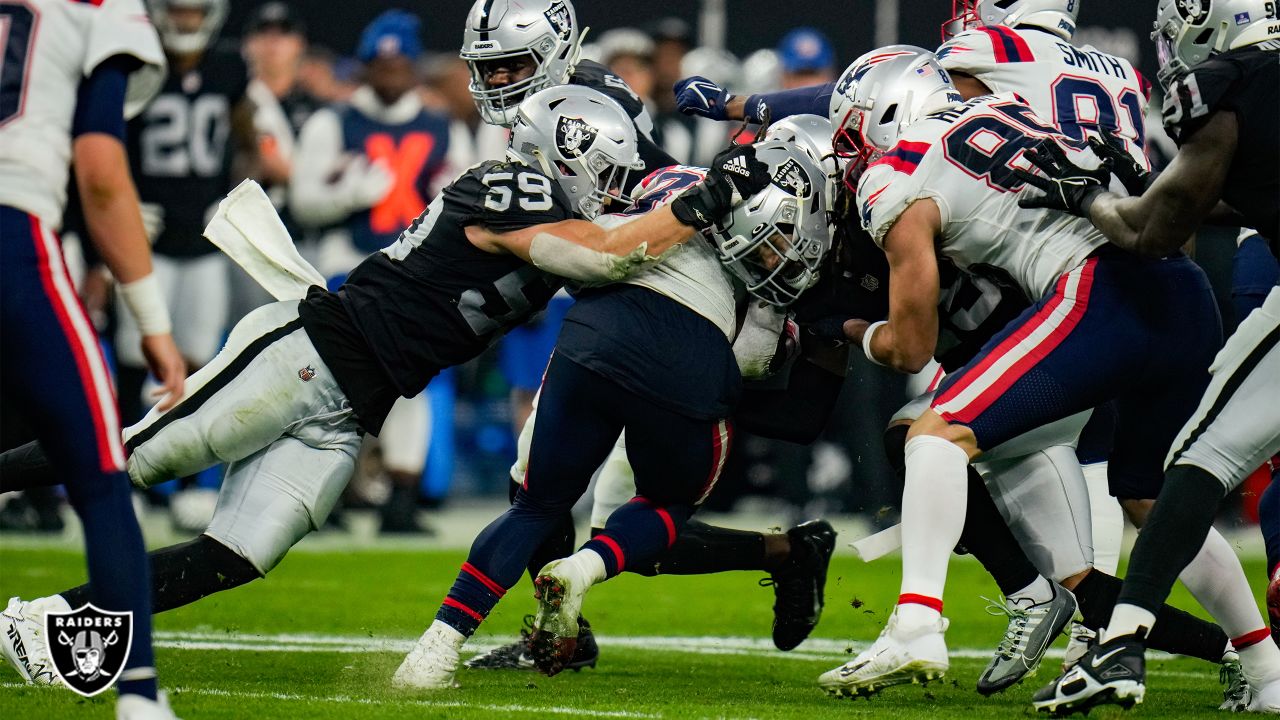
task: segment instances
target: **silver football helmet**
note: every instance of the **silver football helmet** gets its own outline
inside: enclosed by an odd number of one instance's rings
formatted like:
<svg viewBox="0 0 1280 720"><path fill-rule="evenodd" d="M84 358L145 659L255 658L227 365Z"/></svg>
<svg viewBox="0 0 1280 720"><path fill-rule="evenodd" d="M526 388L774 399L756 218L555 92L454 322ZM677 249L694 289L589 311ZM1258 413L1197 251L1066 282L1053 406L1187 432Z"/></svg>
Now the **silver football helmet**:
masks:
<svg viewBox="0 0 1280 720"><path fill-rule="evenodd" d="M1276 19L1275 3L1262 0L1160 0L1152 38L1156 42L1159 64L1158 79L1165 88L1192 68L1215 54L1280 37L1280 20Z"/></svg>
<svg viewBox="0 0 1280 720"><path fill-rule="evenodd" d="M476 0L468 15L460 57L468 63L472 77L470 91L484 122L509 128L515 119L518 106L528 96L544 88L567 83L578 60L582 35L579 29L574 8L570 0ZM533 64L534 70L530 76L501 87L490 87L486 72L502 61L521 59Z"/></svg>
<svg viewBox="0 0 1280 720"><path fill-rule="evenodd" d="M165 48L171 52L179 54L190 54L200 52L209 46L220 30L226 19L228 11L228 0L150 0L152 20ZM204 14L203 19L195 29L180 27L172 17L171 10L184 9L201 10Z"/></svg>
<svg viewBox="0 0 1280 720"><path fill-rule="evenodd" d="M795 145L771 139L756 146L756 157L768 166L772 181L768 187L746 200L710 229L709 234L720 261L730 273L742 281L752 295L773 305L782 306L790 304L817 281L819 266L831 245L824 186L827 181L825 173L808 153Z"/></svg>
<svg viewBox="0 0 1280 720"><path fill-rule="evenodd" d="M953 17L943 25L944 40L949 28L970 29L983 26L1001 25L1009 27L1024 25L1039 27L1067 40L1071 39L1076 29L1080 0L953 0Z"/></svg>
<svg viewBox="0 0 1280 720"><path fill-rule="evenodd" d="M627 193L631 189L630 175L633 170L643 170L644 164L639 155L635 126L629 115L617 102L597 91L574 85L562 85L544 89L526 98L519 106L513 122L508 156L539 168L549 177L558 182L583 218L592 219L599 215L605 201L611 199L626 205L630 203Z"/></svg>
<svg viewBox="0 0 1280 720"><path fill-rule="evenodd" d="M830 101L829 118L834 130L833 147L838 156L856 159L854 164L865 163L874 153L887 151L895 145L904 129L924 116L964 101L931 51L910 45L895 45L874 50L857 59L846 69L837 82Z"/></svg>
<svg viewBox="0 0 1280 720"><path fill-rule="evenodd" d="M826 209L831 210L834 205L834 194L842 173L842 163L833 150L832 141L833 134L831 122L826 118L809 114L801 114L784 118L768 126L764 140L777 140L795 145L808 154L818 165L828 179L824 186Z"/></svg>

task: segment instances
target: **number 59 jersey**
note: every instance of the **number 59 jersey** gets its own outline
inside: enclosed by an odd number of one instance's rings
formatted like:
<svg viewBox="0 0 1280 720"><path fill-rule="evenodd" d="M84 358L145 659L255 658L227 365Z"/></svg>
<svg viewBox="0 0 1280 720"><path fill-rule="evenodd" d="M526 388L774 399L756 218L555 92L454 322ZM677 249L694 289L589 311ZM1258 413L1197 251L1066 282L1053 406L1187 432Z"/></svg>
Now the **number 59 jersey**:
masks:
<svg viewBox="0 0 1280 720"><path fill-rule="evenodd" d="M1013 93L1072 140L1083 141L1086 129L1097 135L1097 128L1105 128L1125 139L1132 155L1145 165L1143 113L1150 94L1150 85L1127 60L1100 51L1090 46L1078 47L1044 30L988 26L961 32L938 49L937 58L946 70L971 75L980 80L994 93Z"/></svg>
<svg viewBox="0 0 1280 720"><path fill-rule="evenodd" d="M142 67L131 75L126 94L125 114L132 117L160 89L166 61L157 36L139 0L102 0L98 2L79 2L71 0L0 0L0 204L16 207L38 216L51 227L59 227L65 205L73 121L80 83L104 61L122 54L140 59Z"/></svg>
<svg viewBox="0 0 1280 720"><path fill-rule="evenodd" d="M890 229L910 204L925 198L934 200L940 211L942 227L938 249L961 269L980 274L989 267L1007 274L1031 301L1044 296L1062 274L1082 263L1091 252L1107 241L1087 220L1056 211L1019 208L1018 195L1024 184L1014 173L1014 168L1032 168L1024 153L1047 137L1062 137L1011 94L981 97L924 118L907 128L898 144L868 167L859 182L857 200L863 226L881 248ZM1099 160L1089 152L1067 148L1075 163L1095 168Z"/></svg>
<svg viewBox="0 0 1280 720"><path fill-rule="evenodd" d="M561 280L509 254L492 254L476 248L466 237L466 227L476 224L499 234L574 218L570 202L561 187L533 168L513 161L487 161L471 168L443 190L396 242L368 257L353 270L337 293L375 356L402 396L411 397L420 392L438 371L475 358L502 335L543 308L561 286Z"/></svg>

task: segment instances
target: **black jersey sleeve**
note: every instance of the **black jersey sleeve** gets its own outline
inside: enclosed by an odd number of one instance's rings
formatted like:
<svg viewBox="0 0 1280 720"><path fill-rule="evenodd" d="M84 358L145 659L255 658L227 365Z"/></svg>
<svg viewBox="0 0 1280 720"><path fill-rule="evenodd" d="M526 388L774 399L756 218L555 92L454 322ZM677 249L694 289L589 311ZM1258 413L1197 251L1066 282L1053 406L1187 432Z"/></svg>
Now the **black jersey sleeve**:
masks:
<svg viewBox="0 0 1280 720"><path fill-rule="evenodd" d="M1255 88L1255 81L1261 77L1254 66L1270 61L1274 65L1276 54L1251 50L1247 52L1229 52L1210 58L1173 82L1166 95L1162 110L1165 127L1176 142L1182 143L1207 123L1214 112L1223 110L1244 114L1266 111L1258 102L1267 96L1274 98L1278 88Z"/></svg>
<svg viewBox="0 0 1280 720"><path fill-rule="evenodd" d="M559 185L539 171L524 164L512 162L490 162L473 168L445 189L445 201L460 209L463 225L479 225L497 233L513 232L534 225L572 219L574 215L569 199Z"/></svg>

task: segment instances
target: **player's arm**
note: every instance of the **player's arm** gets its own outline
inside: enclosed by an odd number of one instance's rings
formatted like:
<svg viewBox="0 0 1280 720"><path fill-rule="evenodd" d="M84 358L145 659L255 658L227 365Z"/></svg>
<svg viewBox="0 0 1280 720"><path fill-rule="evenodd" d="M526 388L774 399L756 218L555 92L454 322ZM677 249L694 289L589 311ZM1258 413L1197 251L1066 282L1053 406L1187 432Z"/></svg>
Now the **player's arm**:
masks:
<svg viewBox="0 0 1280 720"><path fill-rule="evenodd" d="M249 95L245 94L232 108L230 120L232 136L236 147L237 159L246 177L257 177L262 171L262 159L259 146L259 135L255 121L256 105Z"/></svg>
<svg viewBox="0 0 1280 720"><path fill-rule="evenodd" d="M852 341L862 344L865 353L872 361L906 373L915 373L924 368L933 356L938 334L939 273L934 242L941 229L941 215L936 201L926 198L915 202L903 212L886 234L883 245L890 269L889 294L889 319L882 324L877 323L869 342L865 337L871 326L864 320L850 320L845 323L845 335Z"/></svg>
<svg viewBox="0 0 1280 720"><path fill-rule="evenodd" d="M687 115L706 117L715 120L745 120L755 123L763 122L758 112L761 107L767 107L772 120L799 114L815 114L823 117L827 115L831 95L836 83L828 83L782 91L745 96L731 94L727 89L703 77L693 76L677 82L673 89L679 111Z"/></svg>
<svg viewBox="0 0 1280 720"><path fill-rule="evenodd" d="M1172 162L1156 179L1149 189L1139 197L1121 197L1108 192L1101 193L1088 209L1089 218L1115 244L1141 254L1160 256L1176 251L1219 205L1223 187L1236 150L1238 138L1238 124L1234 112L1217 111L1182 146Z"/></svg>
<svg viewBox="0 0 1280 720"><path fill-rule="evenodd" d="M117 56L103 62L80 85L73 127L73 163L89 236L118 282L120 295L142 331L144 353L168 398L159 405L165 410L181 398L186 372L186 366L172 338L170 321L164 300L152 271L151 255L139 208L139 199L131 177L125 147L124 99L129 73L139 62L133 58Z"/></svg>

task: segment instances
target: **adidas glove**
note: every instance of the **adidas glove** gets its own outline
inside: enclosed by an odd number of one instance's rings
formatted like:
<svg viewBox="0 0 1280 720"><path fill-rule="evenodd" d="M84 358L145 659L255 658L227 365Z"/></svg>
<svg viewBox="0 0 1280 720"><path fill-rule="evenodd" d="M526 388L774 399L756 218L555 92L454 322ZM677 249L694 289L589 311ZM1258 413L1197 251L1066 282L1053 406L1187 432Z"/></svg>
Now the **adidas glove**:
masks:
<svg viewBox="0 0 1280 720"><path fill-rule="evenodd" d="M692 76L677 82L673 87L677 107L680 112L687 115L704 117L713 120L722 121L727 120L726 109L728 104L734 97L725 88L702 76Z"/></svg>
<svg viewBox="0 0 1280 720"><path fill-rule="evenodd" d="M1014 168L1015 175L1029 185L1044 191L1045 195L1031 195L1024 193L1019 199L1019 206L1025 208L1044 208L1058 210L1085 218L1089 218L1089 210L1097 196L1106 190L1111 178L1111 169L1105 164L1094 170L1089 170L1076 165L1069 160L1063 150L1053 140L1047 140L1025 153L1026 157L1046 175L1041 176L1021 168Z"/></svg>
<svg viewBox="0 0 1280 720"><path fill-rule="evenodd" d="M1089 137L1089 146L1094 152L1121 182L1130 196L1134 197L1141 196L1154 180L1154 174L1138 163L1128 151L1122 138L1106 129L1101 129L1101 138Z"/></svg>
<svg viewBox="0 0 1280 720"><path fill-rule="evenodd" d="M670 204L677 220L683 224L701 230L707 229L718 222L736 206L768 186L771 181L767 165L756 158L754 146L750 145L731 146L717 155L713 161L703 182L682 194Z"/></svg>

